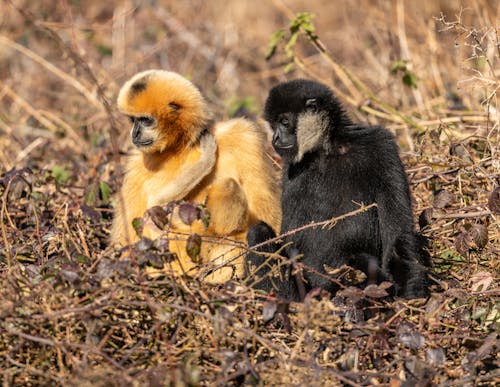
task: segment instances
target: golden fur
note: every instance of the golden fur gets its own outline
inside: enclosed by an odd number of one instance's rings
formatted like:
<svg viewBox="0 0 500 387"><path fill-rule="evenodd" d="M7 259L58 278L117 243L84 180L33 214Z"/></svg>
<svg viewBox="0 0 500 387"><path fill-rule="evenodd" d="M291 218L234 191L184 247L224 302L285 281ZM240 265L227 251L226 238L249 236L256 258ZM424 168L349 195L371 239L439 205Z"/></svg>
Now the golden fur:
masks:
<svg viewBox="0 0 500 387"><path fill-rule="evenodd" d="M264 131L246 119L235 119L210 125L211 115L199 90L190 82L176 73L158 70L151 70L134 75L122 88L117 99L120 111L134 119L134 128L131 133L131 137L138 147L128 159L122 189L118 197L111 235L111 242L124 246L137 240L131 221L135 218L142 217L147 208L164 205L174 200L186 200L205 204L211 215L208 229L199 220L188 226L182 223L177 216L173 217L168 235L170 251L177 253L178 259L170 264L170 268L174 273L194 275L199 274L200 266L189 258L186 252L185 238L178 238L178 233L224 236L237 241L246 243L246 234L250 226L262 220L279 232L281 219L280 196L276 174L264 150L266 138ZM216 241L203 240L201 248L201 263L216 266L227 261L232 260L231 265L212 272L205 280L215 283L224 282L235 276L240 277L243 272L243 258L231 259L243 253L242 249ZM158 231L151 228L145 232L150 237L157 236ZM147 123L136 130L136 120ZM205 274L209 272L210 265L205 265Z"/></svg>

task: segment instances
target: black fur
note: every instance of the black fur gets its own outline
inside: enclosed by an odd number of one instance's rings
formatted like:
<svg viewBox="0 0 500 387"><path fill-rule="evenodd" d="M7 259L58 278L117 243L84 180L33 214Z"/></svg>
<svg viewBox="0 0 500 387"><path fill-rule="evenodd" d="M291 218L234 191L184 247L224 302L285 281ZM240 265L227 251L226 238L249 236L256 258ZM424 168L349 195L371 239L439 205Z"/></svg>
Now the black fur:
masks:
<svg viewBox="0 0 500 387"><path fill-rule="evenodd" d="M131 86L128 97L131 101L134 97L146 89L147 87L149 76L145 75L147 76L145 76L138 80Z"/></svg>
<svg viewBox="0 0 500 387"><path fill-rule="evenodd" d="M344 112L329 88L316 82L305 80L296 80L277 85L271 91L266 102L265 117L274 130L273 145L284 161L282 202L283 218L281 232L285 233L310 223L323 221L342 215L359 208L358 203L378 205L362 213L339 221L332 229L310 228L284 238L284 255L290 259L302 254L299 260L304 268L299 275L292 275L297 269L282 266L280 279L276 279L279 294L288 299L297 300L303 297L300 287L305 285L305 292L317 286L333 292L339 288L328 276L324 266L337 267L346 264L368 272L372 280L374 264L376 281L388 279L394 281L396 294L409 298L428 296L428 282L426 272L419 260L423 253L414 231L409 188L406 175L393 137L385 128L354 125ZM315 146L300 158L297 154L301 144L297 143L297 133L300 120L306 114L313 114L327 121L326 128ZM274 237L274 232L264 222L249 230L248 243L252 246ZM256 287L269 291L274 285L268 274L269 266L265 266L257 274L263 279ZM267 259L260 254L252 253L247 256L247 267L258 267ZM282 246L278 242L261 247L259 251L274 252ZM296 285L304 279L304 285Z"/></svg>

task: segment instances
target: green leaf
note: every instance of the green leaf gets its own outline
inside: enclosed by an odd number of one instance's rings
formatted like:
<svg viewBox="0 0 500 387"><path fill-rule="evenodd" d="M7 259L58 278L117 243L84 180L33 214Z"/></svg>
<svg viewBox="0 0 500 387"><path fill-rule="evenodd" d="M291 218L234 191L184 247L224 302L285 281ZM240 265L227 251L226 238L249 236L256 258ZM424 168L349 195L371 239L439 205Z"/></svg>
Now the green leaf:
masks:
<svg viewBox="0 0 500 387"><path fill-rule="evenodd" d="M202 221L206 229L207 229L210 223L211 216L209 211L208 210L205 206L200 206L200 218Z"/></svg>
<svg viewBox="0 0 500 387"><path fill-rule="evenodd" d="M402 79L403 83L409 87L417 89L417 79L416 75L410 72L406 72L403 76Z"/></svg>
<svg viewBox="0 0 500 387"><path fill-rule="evenodd" d="M277 49L278 44L285 38L285 31L283 30L279 30L274 33L271 37L265 59L268 60L274 55Z"/></svg>
<svg viewBox="0 0 500 387"><path fill-rule="evenodd" d="M285 68L285 72L289 72L292 68L295 56L294 51L299 35L304 35L311 41L317 45L318 37L315 33L315 28L312 22L314 15L308 12L297 13L293 20L289 23L289 37L285 36L288 34L284 31L280 30L274 33L271 38L267 55L266 54L266 59L271 58L275 53L280 42L284 40L287 41L284 47L285 54L289 61L289 62Z"/></svg>
<svg viewBox="0 0 500 387"><path fill-rule="evenodd" d="M288 64L287 64L284 69L284 73L287 73L293 70L294 66L294 63L292 62Z"/></svg>
<svg viewBox="0 0 500 387"><path fill-rule="evenodd" d="M315 28L311 21L314 16L314 15L308 12L302 12L297 14L295 18L290 24L290 31L293 33L298 32L301 27L304 31L309 32L314 32Z"/></svg>
<svg viewBox="0 0 500 387"><path fill-rule="evenodd" d="M292 34L288 42L285 46L285 52L287 56L289 59L293 59L294 58L294 54L293 49L297 41L298 36L298 32L296 32Z"/></svg>
<svg viewBox="0 0 500 387"><path fill-rule="evenodd" d="M110 46L103 44L101 44L97 46L97 49L102 56L112 56L113 50L114 49Z"/></svg>
<svg viewBox="0 0 500 387"><path fill-rule="evenodd" d="M241 99L232 98L227 101L228 107L229 113L228 111L230 117L234 117L237 112L245 111L252 114L256 114L258 111L257 105L255 100L253 96L248 96Z"/></svg>
<svg viewBox="0 0 500 387"><path fill-rule="evenodd" d="M58 188L63 184L67 182L69 178L69 174L63 167L59 166L56 165L53 169L51 175L54 179L55 179L57 188Z"/></svg>
<svg viewBox="0 0 500 387"><path fill-rule="evenodd" d="M391 66L391 68L390 70L392 74L395 74L399 72L400 71L406 72L407 70L407 65L408 61L407 60L399 59L400 60L396 60Z"/></svg>
<svg viewBox="0 0 500 387"><path fill-rule="evenodd" d="M144 223L142 218L134 218L132 221L132 225L138 237L141 238L144 226Z"/></svg>
<svg viewBox="0 0 500 387"><path fill-rule="evenodd" d="M318 41L318 37L315 33L315 28L312 22L314 15L308 12L303 12L297 14L295 18L290 24L290 31L292 35L298 35L301 31L306 37L314 42Z"/></svg>
<svg viewBox="0 0 500 387"><path fill-rule="evenodd" d="M91 207L95 207L97 204L98 199L99 189L96 183L94 182L87 186L84 198L84 204Z"/></svg>
<svg viewBox="0 0 500 387"><path fill-rule="evenodd" d="M101 198L104 203L108 203L111 196L113 192L111 188L106 182L102 181L99 184L100 194Z"/></svg>
<svg viewBox="0 0 500 387"><path fill-rule="evenodd" d="M201 243L202 243L201 237L197 234L191 234L188 238L186 245L186 252L193 262L198 263L200 262Z"/></svg>
<svg viewBox="0 0 500 387"><path fill-rule="evenodd" d="M76 261L81 264L89 265L92 261L89 257L83 254L78 254L76 257Z"/></svg>

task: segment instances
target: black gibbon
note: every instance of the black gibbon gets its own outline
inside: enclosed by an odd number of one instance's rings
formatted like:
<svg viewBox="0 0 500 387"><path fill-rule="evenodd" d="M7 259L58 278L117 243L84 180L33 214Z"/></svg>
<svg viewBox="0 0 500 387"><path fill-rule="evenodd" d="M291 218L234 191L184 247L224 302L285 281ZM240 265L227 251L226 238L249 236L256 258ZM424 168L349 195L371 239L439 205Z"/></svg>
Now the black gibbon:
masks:
<svg viewBox="0 0 500 387"><path fill-rule="evenodd" d="M189 81L177 73L159 70L150 70L137 74L125 83L118 96L118 109L132 120L131 139L136 148L127 160L123 185L117 203L111 234L111 242L124 246L138 240L131 222L135 217L142 217L148 208L167 205L171 201L184 200L205 204L211 216L208 229L200 219L189 226L178 220L172 219L170 232L196 233L203 236L223 236L245 243L248 228L262 219L275 230L279 232L281 219L280 190L272 164L265 152L266 132L250 121L241 118L213 124L210 111L200 91ZM200 260L193 262L186 252L186 241L172 234L169 243L170 251L176 253L177 259L170 264L171 274L187 274L193 276L198 273L199 264L221 264L241 254L243 249L218 243L202 242ZM226 267L216 271L205 280L220 283L243 274L243 258L238 258ZM145 229L145 236L153 237L158 235L158 230Z"/></svg>
<svg viewBox="0 0 500 387"><path fill-rule="evenodd" d="M357 125L351 121L330 89L325 85L312 81L299 79L277 85L270 92L265 105L265 118L273 129L273 146L284 162L282 182L282 234L311 223L324 221L357 210L360 204L377 204L366 211L339 221L332 229L310 228L283 238L282 242L264 245L246 257L247 275L257 275L260 280L256 287L269 291L276 283L279 296L297 301L303 292L318 286L332 292L339 287L327 277L326 266L337 268L345 264L369 272L374 281L389 280L395 282L395 294L410 298L424 297L428 295L428 276L419 259L424 256L414 228L409 187L403 165L398 154L398 148L392 135L385 128ZM290 265L281 271L280 279L273 279L269 271L278 264L276 257L267 258L262 252L273 253L281 248L280 253L290 259L299 259L303 267L301 285L291 274ZM249 230L248 245L253 246L277 236L274 230L262 221Z"/></svg>

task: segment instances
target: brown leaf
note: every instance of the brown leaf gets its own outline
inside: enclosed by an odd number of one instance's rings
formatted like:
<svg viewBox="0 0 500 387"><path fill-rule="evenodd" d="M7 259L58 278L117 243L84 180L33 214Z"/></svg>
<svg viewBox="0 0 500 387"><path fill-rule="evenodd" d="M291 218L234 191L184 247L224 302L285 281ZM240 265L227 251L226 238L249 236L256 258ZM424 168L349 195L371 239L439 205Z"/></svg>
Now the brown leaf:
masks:
<svg viewBox="0 0 500 387"><path fill-rule="evenodd" d="M421 360L415 356L409 356L404 363L405 377L405 386L425 387L433 385L432 381L434 372L432 368L427 365L423 360Z"/></svg>
<svg viewBox="0 0 500 387"><path fill-rule="evenodd" d="M273 319L278 307L277 302L271 301L269 301L264 304L262 314L262 320L266 323L271 320Z"/></svg>
<svg viewBox="0 0 500 387"><path fill-rule="evenodd" d="M326 264L323 265L323 266L326 273L332 276L337 277L346 273L350 268L350 267L346 265L342 265L341 267L335 268L330 266Z"/></svg>
<svg viewBox="0 0 500 387"><path fill-rule="evenodd" d="M428 363L432 366L437 367L444 365L446 358L443 348L438 347L440 348L430 348L426 350L426 359Z"/></svg>
<svg viewBox="0 0 500 387"><path fill-rule="evenodd" d="M439 145L440 143L440 132L437 130L431 130L429 134L429 136L431 140L435 145Z"/></svg>
<svg viewBox="0 0 500 387"><path fill-rule="evenodd" d="M71 269L62 269L60 272L61 277L63 278L69 283L74 285L80 282L80 277L79 272Z"/></svg>
<svg viewBox="0 0 500 387"><path fill-rule="evenodd" d="M455 248L457 252L464 256L466 256L473 245L473 241L471 236L470 234L466 232L462 232L456 237L455 242Z"/></svg>
<svg viewBox="0 0 500 387"><path fill-rule="evenodd" d="M475 224L469 231L469 233L474 243L478 249L483 249L486 245L488 242L488 230L486 226L481 224Z"/></svg>
<svg viewBox="0 0 500 387"><path fill-rule="evenodd" d="M139 261L138 259L139 266L143 267L144 266L149 266L158 269L163 269L164 265L163 258L158 255L154 253L150 252L146 252L146 253L139 256Z"/></svg>
<svg viewBox="0 0 500 387"><path fill-rule="evenodd" d="M186 203L182 203L179 207L179 216L180 218L185 224L190 225L199 217L199 211L195 204L190 202L184 202Z"/></svg>
<svg viewBox="0 0 500 387"><path fill-rule="evenodd" d="M96 274L96 279L99 281L103 280L103 279L111 277L114 273L115 269L115 262L109 259L105 258L98 263Z"/></svg>
<svg viewBox="0 0 500 387"><path fill-rule="evenodd" d="M97 224L100 220L101 218L101 214L93 208L87 205L81 203L80 208L83 214L88 217L91 221Z"/></svg>
<svg viewBox="0 0 500 387"><path fill-rule="evenodd" d="M326 264L323 264L325 272L334 277L343 279L348 284L353 285L357 285L366 281L367 275L363 271L359 270L347 265L343 265L337 268L334 268Z"/></svg>
<svg viewBox="0 0 500 387"><path fill-rule="evenodd" d="M357 285L358 285L366 281L367 277L367 276L363 271L352 268L351 269L351 270L347 272L345 277L344 278L348 284Z"/></svg>
<svg viewBox="0 0 500 387"><path fill-rule="evenodd" d="M496 214L500 214L500 186L497 186L492 192L489 197L488 202L488 207L492 213Z"/></svg>
<svg viewBox="0 0 500 387"><path fill-rule="evenodd" d="M464 357L461 363L463 369L469 372L473 372L476 368L478 362L488 356L497 349L498 344L497 333L493 332L487 337L481 347L476 350L469 353Z"/></svg>
<svg viewBox="0 0 500 387"><path fill-rule="evenodd" d="M162 207L158 206L154 206L146 211L146 216L149 216L151 220L154 224L157 227L161 230L163 230L168 223L168 215L167 213Z"/></svg>
<svg viewBox="0 0 500 387"><path fill-rule="evenodd" d="M492 284L494 280L494 276L489 272L485 271L482 271L477 273L472 276L469 282L470 282L471 290L474 291L484 291Z"/></svg>
<svg viewBox="0 0 500 387"><path fill-rule="evenodd" d="M344 297L348 299L353 303L355 303L359 301L364 298L364 294L362 290L358 288L352 286L347 288L346 288L337 292L337 296L338 296Z"/></svg>
<svg viewBox="0 0 500 387"><path fill-rule="evenodd" d="M169 252L169 239L165 237L159 237L153 241L154 248L159 251L164 252Z"/></svg>
<svg viewBox="0 0 500 387"><path fill-rule="evenodd" d="M141 252L149 250L152 246L153 244L152 240L146 237L142 237L137 243L136 241L135 248L136 250Z"/></svg>
<svg viewBox="0 0 500 387"><path fill-rule="evenodd" d="M418 220L420 228L421 229L422 229L430 224L432 224L431 223L433 216L433 208L428 208L424 210L423 210L420 215Z"/></svg>
<svg viewBox="0 0 500 387"><path fill-rule="evenodd" d="M373 284L367 286L364 290L365 295L372 298L382 298L388 296L388 292L377 285Z"/></svg>
<svg viewBox="0 0 500 387"><path fill-rule="evenodd" d="M381 289L385 290L391 288L393 285L393 283L388 281L383 281L377 286Z"/></svg>
<svg viewBox="0 0 500 387"><path fill-rule="evenodd" d="M457 143L453 144L453 142L450 146L449 150L451 155L459 158L466 162L471 162L473 161L464 145L460 143Z"/></svg>
<svg viewBox="0 0 500 387"><path fill-rule="evenodd" d="M455 201L455 197L454 196L451 192L444 190L439 190L435 195L433 204L434 208L439 208L439 209L447 207Z"/></svg>
<svg viewBox="0 0 500 387"><path fill-rule="evenodd" d="M407 324L404 324L397 327L397 337L399 342L404 346L411 349L418 349L422 348L425 344L425 337L421 334L415 329L411 326Z"/></svg>
<svg viewBox="0 0 500 387"><path fill-rule="evenodd" d="M162 257L161 257L158 255L154 254L150 253L152 254L147 254L148 262L147 260L147 265L157 269L163 269L164 267L164 263Z"/></svg>

